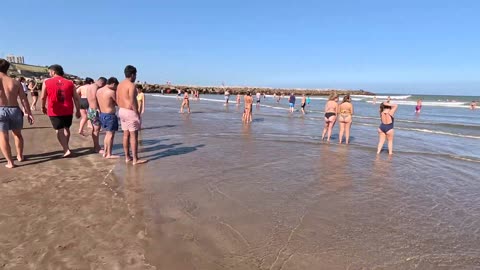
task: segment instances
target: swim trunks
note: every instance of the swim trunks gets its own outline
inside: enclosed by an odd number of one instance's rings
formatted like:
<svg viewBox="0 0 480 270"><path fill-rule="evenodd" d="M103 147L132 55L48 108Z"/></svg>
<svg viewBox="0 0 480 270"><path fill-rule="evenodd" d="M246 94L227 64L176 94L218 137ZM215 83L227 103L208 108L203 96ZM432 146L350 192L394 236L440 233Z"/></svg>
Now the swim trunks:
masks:
<svg viewBox="0 0 480 270"><path fill-rule="evenodd" d="M289 103L290 108L293 108L295 104L293 103Z"/></svg>
<svg viewBox="0 0 480 270"><path fill-rule="evenodd" d="M0 131L5 131L22 129L23 127L23 117L24 115L21 109L17 106L0 106Z"/></svg>
<svg viewBox="0 0 480 270"><path fill-rule="evenodd" d="M86 98L81 98L80 101L80 109L84 109L87 110L89 107L88 99Z"/></svg>
<svg viewBox="0 0 480 270"><path fill-rule="evenodd" d="M118 119L115 113L100 113L100 118L101 126L103 130L112 132L113 131L118 131L119 126L118 123Z"/></svg>
<svg viewBox="0 0 480 270"><path fill-rule="evenodd" d="M101 125L99 117L99 114L97 110L89 108L87 112L87 118L91 121L92 125L96 126L100 126Z"/></svg>
<svg viewBox="0 0 480 270"><path fill-rule="evenodd" d="M38 91L34 91L30 93L32 94L30 95L38 97L39 95Z"/></svg>
<svg viewBox="0 0 480 270"><path fill-rule="evenodd" d="M53 128L56 130L67 128L70 128L72 124L73 116L74 115L69 115L71 116L51 116L49 117Z"/></svg>
<svg viewBox="0 0 480 270"><path fill-rule="evenodd" d="M129 132L141 130L140 129L141 123L138 115L135 111L127 109L121 108L120 107L118 115L120 119L122 131L131 131Z"/></svg>

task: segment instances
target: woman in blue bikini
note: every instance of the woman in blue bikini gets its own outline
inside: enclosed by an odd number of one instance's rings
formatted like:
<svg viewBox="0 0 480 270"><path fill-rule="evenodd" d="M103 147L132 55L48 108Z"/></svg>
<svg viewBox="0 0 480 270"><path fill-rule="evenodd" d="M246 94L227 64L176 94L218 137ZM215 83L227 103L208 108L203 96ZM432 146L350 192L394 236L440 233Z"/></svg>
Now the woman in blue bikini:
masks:
<svg viewBox="0 0 480 270"><path fill-rule="evenodd" d="M393 148L394 126L394 114L398 108L398 104L393 104L386 102L380 103L380 117L381 123L378 129L379 141L377 150L377 154L379 154L386 140L388 141L388 147L389 155L393 155Z"/></svg>

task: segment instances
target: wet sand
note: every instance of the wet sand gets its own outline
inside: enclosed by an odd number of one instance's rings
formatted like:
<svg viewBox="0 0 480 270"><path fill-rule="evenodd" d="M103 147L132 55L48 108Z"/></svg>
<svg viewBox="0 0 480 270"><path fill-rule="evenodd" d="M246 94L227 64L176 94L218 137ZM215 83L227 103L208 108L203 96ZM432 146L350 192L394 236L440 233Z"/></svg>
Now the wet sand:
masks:
<svg viewBox="0 0 480 270"><path fill-rule="evenodd" d="M0 196L0 265L2 269L154 269L146 264L144 257L145 252L144 245L145 225L141 212L131 210L124 198L115 194L110 185L114 180L112 170L117 161L106 161L94 154L90 154L91 139L74 134L70 145L77 157L61 160L62 153L53 130L46 116L36 115L37 124L24 130L26 150L25 155L28 161L21 163L19 167L12 170L4 168L4 159L0 158L0 179L1 183ZM76 131L79 125L74 125L71 131Z"/></svg>
<svg viewBox="0 0 480 270"><path fill-rule="evenodd" d="M10 172L0 168L2 183L2 215L8 214L2 221L2 259L12 269L24 269L27 262L34 268L89 269L269 269L478 269L480 265L480 207L477 164L433 156L418 156L406 153L399 154L390 159L385 155L375 158L374 149L309 142L293 129L304 128L319 135L322 126L312 126L297 118L288 117L271 120L266 109L254 112L254 122L246 127L240 122L241 109L206 102L192 103L192 115L178 115L179 103L174 99L150 98L141 135L141 157L149 159L149 163L142 166L125 165L122 161L105 161L93 154L67 160L55 160L19 168ZM58 149L52 129L37 130L49 138L35 146L37 152L50 152ZM89 147L90 139L72 138L73 148ZM49 177L49 173L63 172L66 176L62 179ZM114 149L115 155L122 152L118 135Z"/></svg>

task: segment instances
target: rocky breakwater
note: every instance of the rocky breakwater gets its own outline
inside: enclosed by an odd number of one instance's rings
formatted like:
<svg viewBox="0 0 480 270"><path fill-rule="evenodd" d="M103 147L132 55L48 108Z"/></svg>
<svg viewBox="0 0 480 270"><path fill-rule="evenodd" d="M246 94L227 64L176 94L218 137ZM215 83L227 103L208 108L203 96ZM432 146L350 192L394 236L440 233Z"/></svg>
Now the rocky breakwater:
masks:
<svg viewBox="0 0 480 270"><path fill-rule="evenodd" d="M189 86L173 85L143 84L142 87L144 88L146 93L154 93L173 94L186 91L198 91L202 94L223 94L227 89L232 95L239 94L245 94L250 91L253 94L259 93L269 95L289 95L293 93L297 95L305 94L315 96L327 96L334 92L340 95L350 94L357 95L375 95L374 93L363 90L341 89L320 89L280 88L250 87L227 87L205 86Z"/></svg>

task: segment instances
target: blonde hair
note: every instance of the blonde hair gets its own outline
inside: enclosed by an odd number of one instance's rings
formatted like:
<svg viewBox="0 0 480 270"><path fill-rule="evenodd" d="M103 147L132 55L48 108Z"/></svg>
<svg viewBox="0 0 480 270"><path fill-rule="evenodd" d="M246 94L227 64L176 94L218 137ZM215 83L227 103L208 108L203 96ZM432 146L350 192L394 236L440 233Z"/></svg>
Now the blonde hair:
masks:
<svg viewBox="0 0 480 270"><path fill-rule="evenodd" d="M338 94L336 92L332 92L329 96L329 100L336 100L334 99L338 98Z"/></svg>

